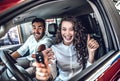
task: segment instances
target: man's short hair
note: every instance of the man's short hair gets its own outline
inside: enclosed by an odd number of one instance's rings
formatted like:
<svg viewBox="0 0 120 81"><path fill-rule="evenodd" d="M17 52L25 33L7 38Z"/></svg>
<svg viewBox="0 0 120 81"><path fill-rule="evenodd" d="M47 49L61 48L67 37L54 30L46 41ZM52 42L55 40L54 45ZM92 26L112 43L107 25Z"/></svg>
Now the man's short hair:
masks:
<svg viewBox="0 0 120 81"><path fill-rule="evenodd" d="M44 28L45 26L45 20L41 18L35 18L34 20L33 18L32 24L35 22L39 22L43 23Z"/></svg>

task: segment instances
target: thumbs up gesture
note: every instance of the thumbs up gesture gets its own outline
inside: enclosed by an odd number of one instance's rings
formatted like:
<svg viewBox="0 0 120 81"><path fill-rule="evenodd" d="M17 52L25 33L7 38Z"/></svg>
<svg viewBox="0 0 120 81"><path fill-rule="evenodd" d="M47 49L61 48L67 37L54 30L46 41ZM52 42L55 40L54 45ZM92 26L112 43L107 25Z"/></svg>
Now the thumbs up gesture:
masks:
<svg viewBox="0 0 120 81"><path fill-rule="evenodd" d="M89 55L89 59L88 59L90 63L93 63L94 61L94 56L95 52L99 46L98 42L93 38L90 38L90 34L88 34L87 41L87 46Z"/></svg>

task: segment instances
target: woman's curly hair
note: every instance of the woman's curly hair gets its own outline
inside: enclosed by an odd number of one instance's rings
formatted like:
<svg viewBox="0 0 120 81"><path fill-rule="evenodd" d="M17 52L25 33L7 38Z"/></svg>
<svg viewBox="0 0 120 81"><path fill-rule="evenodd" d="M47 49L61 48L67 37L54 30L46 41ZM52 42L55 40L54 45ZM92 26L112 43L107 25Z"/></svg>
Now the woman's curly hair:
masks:
<svg viewBox="0 0 120 81"><path fill-rule="evenodd" d="M67 21L71 22L74 26L73 28L75 32L75 36L73 42L74 47L75 45L75 49L77 53L77 62L78 62L83 65L83 70L85 67L87 57L88 59L87 45L87 34L85 32L85 27L83 27L81 23L76 17L72 16L68 16L63 18L62 19L58 28L56 39L56 44L57 44L63 41L63 39L61 35L61 25L63 21Z"/></svg>

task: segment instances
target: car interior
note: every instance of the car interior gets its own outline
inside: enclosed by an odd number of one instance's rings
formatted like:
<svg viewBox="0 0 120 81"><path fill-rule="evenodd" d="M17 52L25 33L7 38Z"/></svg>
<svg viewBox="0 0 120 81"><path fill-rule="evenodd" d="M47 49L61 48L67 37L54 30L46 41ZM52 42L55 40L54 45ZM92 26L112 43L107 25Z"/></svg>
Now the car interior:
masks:
<svg viewBox="0 0 120 81"><path fill-rule="evenodd" d="M98 17L99 13L98 14L97 10L95 11L92 6L95 6L93 2L89 0L50 0L52 1L46 0L39 0L37 1L24 1L24 3L22 3L14 8L10 9L13 10L14 10L14 13L9 10L10 11L8 11L10 15L0 22L1 28L3 28L3 33L0 32L0 37L2 37L7 33L10 28L17 26L17 27L19 31L19 35L20 39L19 40L19 44L7 46L0 46L3 51L1 51L1 60L5 63L9 61L10 61L9 63L4 65L0 65L0 81L14 80L29 81L34 81L34 79L31 79L29 75L25 72L24 68L19 67L16 65L14 64L16 63L15 60L10 57L10 54L17 50L19 47L23 45L25 41L31 34L31 30L26 23L30 22L29 25L31 25L31 21L35 18L44 18L46 21L47 26L46 30L46 34L54 41L55 41L55 37L56 35L57 29L59 26L60 21L64 16L68 16L69 15L74 16L79 19L79 20L86 29L86 34L90 34L91 36L91 38L93 38L97 40L100 46L99 49L97 49L95 56L95 61L97 62L102 59L103 56L112 49L114 48L113 43L109 43L108 40L110 41L111 39L112 38L108 39L104 30L104 24L103 26L104 21L101 21L101 16ZM1 14L1 18L5 17L7 14ZM90 68L88 72L93 71ZM29 50L26 54L27 55L29 54ZM93 66L89 67L92 68L96 68ZM87 74L83 74L84 77ZM30 5L28 5L26 6L25 3ZM16 9L18 11L15 11ZM30 33L25 33L28 32ZM84 72L86 71L85 69ZM14 76L15 78L12 77ZM108 29L107 31L109 31ZM33 4L30 4L31 3ZM3 58L5 59L2 59Z"/></svg>

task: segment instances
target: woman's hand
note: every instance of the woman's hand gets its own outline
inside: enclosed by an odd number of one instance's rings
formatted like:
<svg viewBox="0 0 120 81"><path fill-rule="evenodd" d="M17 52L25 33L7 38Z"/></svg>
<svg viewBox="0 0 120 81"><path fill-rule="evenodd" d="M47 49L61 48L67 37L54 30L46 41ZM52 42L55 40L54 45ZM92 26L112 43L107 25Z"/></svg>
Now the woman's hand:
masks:
<svg viewBox="0 0 120 81"><path fill-rule="evenodd" d="M41 81L48 81L48 80L51 76L50 68L49 68L48 64L44 64L36 62L34 62L33 65L34 66L36 67L36 78Z"/></svg>
<svg viewBox="0 0 120 81"><path fill-rule="evenodd" d="M89 55L89 59L88 59L90 63L93 63L94 61L94 56L95 52L99 46L98 42L94 39L92 38L90 38L90 34L88 34L87 42L87 46Z"/></svg>
<svg viewBox="0 0 120 81"><path fill-rule="evenodd" d="M36 77L38 80L47 81L50 77L51 79L51 71L49 66L50 62L49 60L52 59L54 59L53 54L51 51L50 53L51 49L49 48L43 51L42 52L44 56L44 62L45 64L40 63L36 62L35 61L32 65L36 67Z"/></svg>

